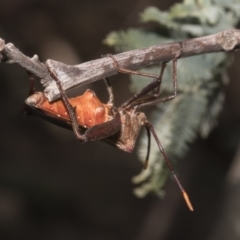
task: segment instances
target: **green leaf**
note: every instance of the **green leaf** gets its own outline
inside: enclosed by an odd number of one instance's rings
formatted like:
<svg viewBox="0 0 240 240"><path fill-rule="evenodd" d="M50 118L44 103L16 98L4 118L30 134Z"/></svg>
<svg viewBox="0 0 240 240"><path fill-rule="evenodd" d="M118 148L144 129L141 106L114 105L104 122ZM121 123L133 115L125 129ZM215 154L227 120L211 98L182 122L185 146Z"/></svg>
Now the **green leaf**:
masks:
<svg viewBox="0 0 240 240"><path fill-rule="evenodd" d="M173 100L166 103L161 103L155 106L149 115L149 120L153 125L162 144L171 162L175 163L186 154L190 144L199 134L203 137L206 137L217 123L217 118L224 101L224 96L223 87L226 83L226 72L225 68L228 56L224 53L217 53L215 54L207 54L178 60L177 70L178 84L178 96ZM222 30L236 27L236 25L240 18L240 0L186 0L172 6L169 11L162 11L154 7L147 7L140 15L140 20L144 23L154 22L159 27L152 30L136 29L129 29L125 31L116 31L109 34L104 42L118 51L124 51L131 50L168 42L178 41L182 39L216 33ZM169 173L163 158L155 142L152 140L149 168L143 171L137 176L133 178L133 182L139 185L133 192L139 197L143 197L149 193L154 192L159 195L163 195L163 187ZM168 63L163 76L161 87L161 96L173 95L172 65ZM145 77L131 75L131 89L134 94L149 83L149 79ZM141 161L145 160L147 141L146 135L141 138L138 148L138 154ZM140 70L144 72L159 74L160 66L151 66Z"/></svg>

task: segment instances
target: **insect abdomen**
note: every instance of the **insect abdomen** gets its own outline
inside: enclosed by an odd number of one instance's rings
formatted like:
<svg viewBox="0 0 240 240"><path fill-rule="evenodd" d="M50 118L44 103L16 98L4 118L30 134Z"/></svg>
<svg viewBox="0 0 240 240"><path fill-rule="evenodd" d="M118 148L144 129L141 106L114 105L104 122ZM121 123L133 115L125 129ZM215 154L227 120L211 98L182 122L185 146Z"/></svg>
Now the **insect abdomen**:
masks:
<svg viewBox="0 0 240 240"><path fill-rule="evenodd" d="M76 106L76 114L78 121L79 125L83 126L83 127L87 128L103 123L112 119L109 115L109 113L111 106L107 104L103 104L97 97L94 92L88 89L83 95L74 98L70 98L69 100L73 108ZM50 103L42 92L37 92L28 98L27 98L25 102L29 106L37 108L49 115L53 116L53 117L62 119L70 122L70 119L66 109L62 101L60 100Z"/></svg>

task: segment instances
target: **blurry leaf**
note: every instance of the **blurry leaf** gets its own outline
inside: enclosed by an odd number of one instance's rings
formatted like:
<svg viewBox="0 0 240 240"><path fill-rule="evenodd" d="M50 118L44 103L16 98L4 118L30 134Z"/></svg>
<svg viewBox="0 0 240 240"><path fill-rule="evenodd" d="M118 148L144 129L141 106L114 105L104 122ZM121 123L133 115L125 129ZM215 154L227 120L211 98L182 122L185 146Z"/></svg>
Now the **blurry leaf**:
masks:
<svg viewBox="0 0 240 240"><path fill-rule="evenodd" d="M178 60L177 70L178 82L178 94L176 98L169 102L156 105L150 115L149 120L153 125L162 144L168 156L174 164L178 159L184 156L190 144L199 134L205 138L217 123L217 118L224 101L224 96L223 87L225 83L227 55L224 53L217 53L215 54L207 54ZM155 22L159 27L158 31L153 30L131 29L124 31L110 33L106 38L105 43L113 47L118 51L124 51L141 48L158 44L175 41L189 37L196 37L215 33L225 29L234 28L240 17L240 0L186 0L181 3L177 3L168 11L162 11L154 7L148 7L140 15L141 21L146 23L151 22ZM162 186L163 187L169 172L161 154L155 142L152 140L149 168L143 171L137 176L133 178L133 182L139 185L133 192L139 197L143 197L152 191L159 195L163 194ZM173 95L172 65L169 63L165 70L161 86L162 96ZM150 80L145 77L131 75L131 89L134 93L138 91L148 84ZM138 148L138 153L140 160L145 161L147 141L146 135L140 141ZM160 66L152 66L140 70L143 72L150 72L155 74L159 74Z"/></svg>
<svg viewBox="0 0 240 240"><path fill-rule="evenodd" d="M115 48L116 51L126 51L135 49L139 49L143 48L147 46L151 46L163 43L170 42L171 40L167 38L165 38L153 32L149 32L144 30L132 29L128 29L127 31L111 32L111 33L107 35L106 40L105 38L104 43Z"/></svg>

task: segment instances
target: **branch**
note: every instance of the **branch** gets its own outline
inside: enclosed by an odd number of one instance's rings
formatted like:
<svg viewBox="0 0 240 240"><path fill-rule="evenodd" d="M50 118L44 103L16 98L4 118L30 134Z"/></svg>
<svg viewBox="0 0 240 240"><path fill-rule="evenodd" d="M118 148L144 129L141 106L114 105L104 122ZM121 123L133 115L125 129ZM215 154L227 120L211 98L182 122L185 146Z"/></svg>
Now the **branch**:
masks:
<svg viewBox="0 0 240 240"><path fill-rule="evenodd" d="M137 69L149 65L171 60L175 57L181 58L203 54L225 51L232 51L240 48L240 30L236 30L226 30L215 34L183 41L158 45L146 48L129 51L114 55L120 66L130 69ZM100 79L111 76L118 73L117 72L113 64L112 58L106 57L72 66L52 60L47 60L46 64L51 68L52 68L60 80L65 90L67 90L76 86L91 83ZM41 82L45 88L44 92L47 98L51 101L59 97L59 92L54 80L49 75L45 65L39 61L37 55L32 58L27 57L22 53L11 43L5 45L4 40L0 39L0 58L1 62L16 63L32 73L41 79Z"/></svg>

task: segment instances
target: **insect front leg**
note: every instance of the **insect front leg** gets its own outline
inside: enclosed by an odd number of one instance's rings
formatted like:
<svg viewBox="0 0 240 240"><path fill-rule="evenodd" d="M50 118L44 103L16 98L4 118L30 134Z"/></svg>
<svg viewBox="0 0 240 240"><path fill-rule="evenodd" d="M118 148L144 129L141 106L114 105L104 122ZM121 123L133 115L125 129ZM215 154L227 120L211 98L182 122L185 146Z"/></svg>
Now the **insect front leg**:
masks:
<svg viewBox="0 0 240 240"><path fill-rule="evenodd" d="M69 116L71 123L73 131L77 139L83 142L95 141L103 139L108 137L114 134L120 130L121 126L121 121L119 112L115 109L113 109L113 119L109 121L94 126L87 129L84 134L81 133L77 119L76 112L76 107L73 107L70 103L66 94L59 80L52 70L47 66L50 75L55 81L59 90L61 97ZM113 101L113 97L112 92L110 84L108 90L110 97L110 101Z"/></svg>
<svg viewBox="0 0 240 240"><path fill-rule="evenodd" d="M173 62L173 84L174 92L172 95L160 98L160 85L161 87L163 73L166 66L166 62L163 62L161 66L161 70L159 76L155 75L132 70L120 67L116 59L110 54L107 55L113 60L114 65L118 72L127 74L131 74L154 78L154 81L145 87L122 105L121 107L127 108L129 106L137 106L138 108L157 104L157 103L169 101L175 98L177 94L177 62L179 55L178 55L172 60ZM146 96L148 92L155 90L157 91L154 94L150 96Z"/></svg>
<svg viewBox="0 0 240 240"><path fill-rule="evenodd" d="M152 91L156 89L157 87L157 92L161 91L160 90L160 86L162 82L162 78L166 65L166 63L162 63L160 73L160 75L155 78L154 81L149 84L142 89L131 97L131 98L121 105L122 108L128 108L132 105L135 106L139 105L138 103L139 101L148 102L147 98L148 99L149 98L148 96L146 97L147 94ZM137 101L137 105L136 103ZM152 96L151 97L152 99Z"/></svg>
<svg viewBox="0 0 240 240"><path fill-rule="evenodd" d="M161 102L164 102L169 101L173 99L177 96L177 58L175 58L171 61L173 61L173 83L174 93L168 96L160 98L160 87L158 93L153 95L151 98L151 96L142 103L138 105L138 108L148 106L155 105Z"/></svg>
<svg viewBox="0 0 240 240"><path fill-rule="evenodd" d="M106 56L110 57L113 61L114 65L116 69L119 73L130 74L138 75L147 77L155 79L157 79L160 77L158 76L153 74L147 73L145 73L137 71L134 70L121 67L119 65L117 61L112 54L107 54Z"/></svg>

